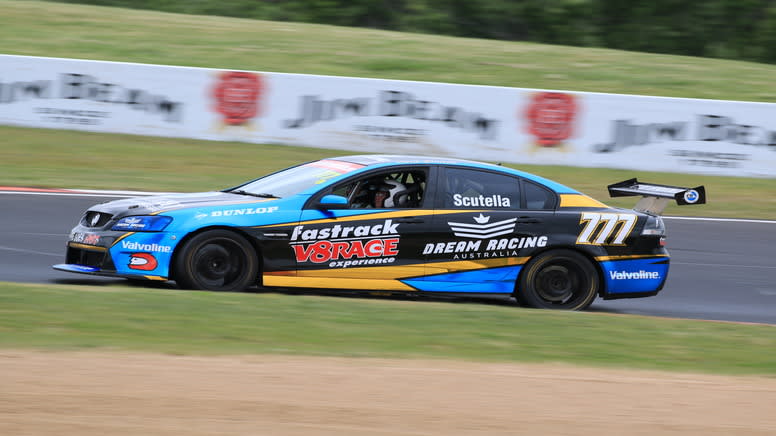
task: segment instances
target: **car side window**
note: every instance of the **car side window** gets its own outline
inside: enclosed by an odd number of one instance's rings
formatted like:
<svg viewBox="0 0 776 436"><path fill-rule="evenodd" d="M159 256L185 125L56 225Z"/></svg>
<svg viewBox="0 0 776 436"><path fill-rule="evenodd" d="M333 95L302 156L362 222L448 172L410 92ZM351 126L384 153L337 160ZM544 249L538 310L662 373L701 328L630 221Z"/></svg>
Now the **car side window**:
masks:
<svg viewBox="0 0 776 436"><path fill-rule="evenodd" d="M524 180L523 185L523 191L526 209L537 210L550 210L555 209L557 201L556 196L552 191L547 188L532 182Z"/></svg>
<svg viewBox="0 0 776 436"><path fill-rule="evenodd" d="M423 206L424 195L426 190L427 171L414 169L403 171L397 171L374 174L355 180L350 181L334 187L331 193L348 198L350 209L364 209L375 208L382 209L405 208L418 208Z"/></svg>
<svg viewBox="0 0 776 436"><path fill-rule="evenodd" d="M464 168L453 168L447 167L442 180L441 192L442 201L441 208L461 208L520 209L520 184L518 178L507 175L480 170Z"/></svg>

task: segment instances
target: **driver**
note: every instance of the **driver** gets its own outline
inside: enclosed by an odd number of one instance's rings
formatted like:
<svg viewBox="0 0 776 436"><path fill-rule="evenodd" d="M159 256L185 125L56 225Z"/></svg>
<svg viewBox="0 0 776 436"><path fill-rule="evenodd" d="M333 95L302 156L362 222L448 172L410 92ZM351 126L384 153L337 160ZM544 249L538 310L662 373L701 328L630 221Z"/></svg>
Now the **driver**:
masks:
<svg viewBox="0 0 776 436"><path fill-rule="evenodd" d="M376 181L368 181L364 183L355 196L352 202L352 208L389 208L404 207L407 202L407 195L401 193L407 190L403 184L395 180L380 180Z"/></svg>
<svg viewBox="0 0 776 436"><path fill-rule="evenodd" d="M378 191L376 192L374 202L376 208L394 208L406 206L407 201L407 197L405 185L395 180L385 180Z"/></svg>

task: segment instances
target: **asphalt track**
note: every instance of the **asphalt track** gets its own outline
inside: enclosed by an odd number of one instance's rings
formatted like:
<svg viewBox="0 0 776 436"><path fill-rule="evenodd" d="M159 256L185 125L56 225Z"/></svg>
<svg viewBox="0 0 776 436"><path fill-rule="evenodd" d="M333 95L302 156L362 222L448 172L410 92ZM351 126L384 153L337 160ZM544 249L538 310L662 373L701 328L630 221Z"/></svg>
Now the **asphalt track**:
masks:
<svg viewBox="0 0 776 436"><path fill-rule="evenodd" d="M666 218L668 247L672 256L671 269L666 287L657 297L609 301L597 300L589 310L596 312L623 313L668 317L776 324L776 221L692 219ZM64 262L65 243L70 230L89 206L116 197L101 195L69 195L42 192L14 193L0 190L0 281L39 283L102 285L108 283L127 283L127 280L72 274L53 270L50 265Z"/></svg>

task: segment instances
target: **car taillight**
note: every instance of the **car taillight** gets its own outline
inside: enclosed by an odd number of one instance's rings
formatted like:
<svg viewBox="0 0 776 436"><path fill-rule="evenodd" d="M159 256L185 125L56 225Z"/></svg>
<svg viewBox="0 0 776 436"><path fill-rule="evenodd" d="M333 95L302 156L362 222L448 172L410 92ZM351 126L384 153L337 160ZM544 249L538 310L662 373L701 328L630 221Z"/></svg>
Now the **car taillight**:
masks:
<svg viewBox="0 0 776 436"><path fill-rule="evenodd" d="M661 217L651 215L647 217L647 220L641 233L641 235L646 236L661 236L661 245L664 244L665 228L663 221Z"/></svg>

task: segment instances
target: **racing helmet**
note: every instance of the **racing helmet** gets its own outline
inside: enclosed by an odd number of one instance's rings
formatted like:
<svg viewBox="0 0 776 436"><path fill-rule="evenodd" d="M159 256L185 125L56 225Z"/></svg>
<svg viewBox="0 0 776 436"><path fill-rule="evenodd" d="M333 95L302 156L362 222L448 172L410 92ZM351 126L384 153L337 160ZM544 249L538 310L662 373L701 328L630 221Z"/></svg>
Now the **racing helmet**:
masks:
<svg viewBox="0 0 776 436"><path fill-rule="evenodd" d="M384 200L382 205L374 205L377 207L393 208L406 206L408 197L405 185L395 180L384 180L380 188L380 192L384 193Z"/></svg>

